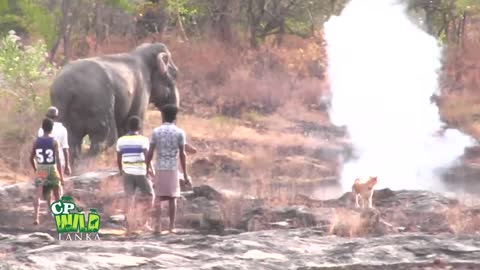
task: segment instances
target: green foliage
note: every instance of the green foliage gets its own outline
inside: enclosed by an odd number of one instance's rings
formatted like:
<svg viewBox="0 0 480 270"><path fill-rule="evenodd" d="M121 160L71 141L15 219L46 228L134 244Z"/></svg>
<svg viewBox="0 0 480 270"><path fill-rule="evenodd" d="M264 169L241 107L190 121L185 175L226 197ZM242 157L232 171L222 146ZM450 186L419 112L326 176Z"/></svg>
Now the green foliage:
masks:
<svg viewBox="0 0 480 270"><path fill-rule="evenodd" d="M2 11L8 9L8 0L0 0L0 11Z"/></svg>
<svg viewBox="0 0 480 270"><path fill-rule="evenodd" d="M480 0L456 0L455 3L456 9L460 11L471 11L478 12L480 7Z"/></svg>
<svg viewBox="0 0 480 270"><path fill-rule="evenodd" d="M480 13L480 0L433 0L429 1L417 0L403 0L407 2L410 10L421 11L425 14L424 20L426 25L427 31L438 38L442 43L451 42L458 42L461 38L463 27L462 21L467 17L477 17Z"/></svg>
<svg viewBox="0 0 480 270"><path fill-rule="evenodd" d="M26 109L37 109L44 108L48 102L48 98L43 94L39 94L38 88L46 87L48 83L48 78L55 73L55 67L50 65L46 60L46 46L44 42L39 41L30 46L26 46L22 48L18 45L19 37L9 34L0 40L0 72L5 82L0 88L0 94L13 96L17 99L18 110L22 111Z"/></svg>
<svg viewBox="0 0 480 270"><path fill-rule="evenodd" d="M21 17L13 14L1 14L0 17L0 33L5 32L11 29L14 29L18 31L18 32L22 32L26 31L24 24L24 22Z"/></svg>
<svg viewBox="0 0 480 270"><path fill-rule="evenodd" d="M196 2L192 1L194 2L187 0L167 0L167 11L173 14L177 14L178 13L184 20L197 14L198 12L198 8L194 3Z"/></svg>
<svg viewBox="0 0 480 270"><path fill-rule="evenodd" d="M130 0L105 0L105 3L108 5L115 7L117 7L129 13L133 13L135 12L137 8L137 4L131 2L134 2Z"/></svg>
<svg viewBox="0 0 480 270"><path fill-rule="evenodd" d="M53 12L46 9L41 0L15 0L17 1L0 0L0 33L13 29L20 33L27 32L31 34L39 34L46 42L48 46L52 45L58 34L56 24L56 16L58 16L58 12Z"/></svg>
<svg viewBox="0 0 480 270"><path fill-rule="evenodd" d="M11 0L0 0L0 33L6 32L12 29L16 30L18 32L26 32L26 24L22 17L21 11L16 2Z"/></svg>
<svg viewBox="0 0 480 270"><path fill-rule="evenodd" d="M285 24L288 29L293 33L294 33L298 35L308 35L311 31L311 23L306 20L300 20L296 18L286 18L285 20Z"/></svg>
<svg viewBox="0 0 480 270"><path fill-rule="evenodd" d="M27 25L27 30L31 33L37 33L41 35L41 36L49 47L53 45L58 35L56 24L56 16L59 16L59 11L51 12L43 8L39 5L38 1L28 0L23 0L17 2L20 7L25 15L24 19Z"/></svg>
<svg viewBox="0 0 480 270"><path fill-rule="evenodd" d="M244 114L244 119L253 123L257 123L260 122L261 118L261 116L257 111L253 110L250 111Z"/></svg>

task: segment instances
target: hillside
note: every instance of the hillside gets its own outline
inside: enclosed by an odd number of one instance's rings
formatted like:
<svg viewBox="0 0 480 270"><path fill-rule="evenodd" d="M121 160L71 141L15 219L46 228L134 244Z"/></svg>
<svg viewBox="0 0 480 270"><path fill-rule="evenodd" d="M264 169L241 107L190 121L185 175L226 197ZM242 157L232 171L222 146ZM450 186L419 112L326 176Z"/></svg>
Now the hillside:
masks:
<svg viewBox="0 0 480 270"><path fill-rule="evenodd" d="M418 141L406 137L428 137L427 143L438 138L446 138L445 129L455 129L480 140L479 49L480 6L473 1L406 1L410 17L402 17L405 25L413 21L418 27L400 27L388 14L405 16L399 6L392 9L381 1L362 2L356 1L241 0L77 1L35 1L17 0L0 6L0 116L0 269L295 269L299 270L328 269L480 269L480 148L476 145L466 148L453 167L441 174L444 190L420 189L420 181L431 183L436 180L418 174L421 158ZM50 104L49 89L57 73L71 60L127 52L145 42L162 42L167 46L179 71L177 84L180 95L180 108L177 125L186 131L187 141L199 151L188 156L188 167L193 183L192 190L182 188L176 216L177 233L157 235L133 222L149 216L148 211L134 211L126 217L124 187L116 165L116 153L113 147L94 158L83 158L65 181L64 194L72 198L78 208L98 214L98 241L86 238L79 225L79 233L58 233L55 218L45 202L40 202L40 224L33 225L33 172L27 158L46 109ZM373 209L355 208L351 184L355 179L340 179L346 163L361 156L353 127L332 125L331 97L339 91L335 84L332 54L345 61L336 82L358 76L362 85L346 84L344 109L357 108L349 112L366 138L367 145L381 148L375 157L371 171L389 171L394 180L380 177L372 195ZM339 27L351 42L336 43L342 50L332 53L332 46L328 47L325 22L343 10L349 27ZM151 104L146 113L142 134L150 137L153 129L161 123L161 113ZM436 74L429 64L438 68L439 92L428 99ZM415 132L417 115L420 123L433 128L424 134ZM436 107L427 108L430 102L437 105L445 130L436 124ZM435 158L436 153L453 149L446 143L444 148L421 157ZM19 39L11 40L5 29L15 29ZM428 54L442 44L441 64L436 54ZM169 220L163 207L161 221L164 230ZM393 184L405 185L409 180L414 188L396 189ZM125 235L125 218L134 230ZM428 39L427 46L415 42L421 37ZM89 137L83 139L84 152L89 148ZM462 150L464 144L453 141L455 148ZM418 58L422 52L427 56L422 63ZM418 175L401 172L416 169ZM367 120L384 117L376 124ZM411 151L402 152L406 141ZM428 64L426 69L415 69L421 64ZM356 113L362 109L373 114ZM413 71L406 76L410 63ZM373 9L378 4L383 13ZM358 24L361 31L351 31ZM403 29L413 35L398 33Z"/></svg>
<svg viewBox="0 0 480 270"><path fill-rule="evenodd" d="M177 124L187 131L189 141L199 149L199 153L189 158L192 175L197 183L212 182L227 187L234 185L255 188L250 183L263 183L261 190L272 184L312 191L310 187L331 186L333 194L339 195L337 180L341 164L351 156L351 146L348 142L348 131L341 127L331 126L328 115L328 101L329 93L325 52L321 32L315 38L301 39L293 36L286 38L286 45L282 47L267 47L257 50L245 50L224 47L221 43L204 41L188 44L179 42L175 37L163 37L163 41L171 50L176 64L180 70L179 88L181 99L181 112ZM34 115L9 115L2 120L6 128L12 121L24 121L28 116L35 119L20 127L15 125L7 128L4 132L9 135L3 138L2 172L1 181L5 184L26 181L31 177L27 159L29 144L41 118L41 112ZM444 84L442 97L437 102L444 120L448 126L460 129L477 137L475 94L468 90L453 90L448 87L454 84ZM113 148L93 162L85 162L77 172L115 167ZM89 56L128 51L132 48L124 45L121 39L114 39ZM144 134L149 136L152 129L160 123L160 114L154 107L150 107L146 120ZM447 62L444 68L446 78L459 65L464 65L458 57L454 63ZM462 76L457 84L466 84L475 78L476 68L468 68L468 75ZM474 150L467 152L467 163L474 164L478 161ZM148 42L160 39L154 35L142 41ZM319 188L323 196L332 196L323 188ZM453 47L449 53L459 55ZM241 57L231 58L229 54L236 54ZM448 54L446 59L454 59ZM13 136L12 132L17 132L17 137Z"/></svg>

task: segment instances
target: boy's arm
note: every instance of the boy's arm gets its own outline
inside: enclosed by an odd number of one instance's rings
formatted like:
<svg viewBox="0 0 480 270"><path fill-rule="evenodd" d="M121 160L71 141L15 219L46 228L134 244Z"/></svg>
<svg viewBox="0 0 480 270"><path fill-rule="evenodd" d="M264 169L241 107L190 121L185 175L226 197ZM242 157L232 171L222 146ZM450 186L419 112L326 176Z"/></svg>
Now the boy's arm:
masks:
<svg viewBox="0 0 480 270"><path fill-rule="evenodd" d="M64 134L62 143L61 147L64 155L65 166L65 174L69 175L71 174L70 161L69 153L68 136L68 132L65 127L64 130Z"/></svg>
<svg viewBox="0 0 480 270"><path fill-rule="evenodd" d="M32 167L34 170L35 171L36 171L35 156L35 152L36 148L35 150L36 143L34 141L34 144L33 144L30 156L30 163Z"/></svg>
<svg viewBox="0 0 480 270"><path fill-rule="evenodd" d="M63 174L63 172L61 168L61 160L59 158L59 145L57 141L55 139L53 144L54 148L56 160L56 163L57 169L59 173L60 176L60 180L63 186L64 183Z"/></svg>
<svg viewBox="0 0 480 270"><path fill-rule="evenodd" d="M185 145L179 145L179 149L180 161L182 169L184 176L184 180L190 185L191 183L188 175L187 172L186 160Z"/></svg>
<svg viewBox="0 0 480 270"><path fill-rule="evenodd" d="M186 145L185 143L185 150L187 154L195 154L197 152L196 148L187 143Z"/></svg>
<svg viewBox="0 0 480 270"><path fill-rule="evenodd" d="M152 161L155 148L155 144L153 143L151 143L148 152L146 153L146 157L145 161L147 168L147 172L153 173L152 166Z"/></svg>
<svg viewBox="0 0 480 270"><path fill-rule="evenodd" d="M146 159L145 162L147 170L147 175L152 176L156 173L154 171L153 169L152 162L151 160L148 164ZM145 148L144 149L144 155L146 158L149 154L149 149Z"/></svg>
<svg viewBox="0 0 480 270"><path fill-rule="evenodd" d="M121 139L117 140L116 146L117 160L117 165L119 170L119 174L122 175L123 175L123 171L122 156L120 145L120 140Z"/></svg>
<svg viewBox="0 0 480 270"><path fill-rule="evenodd" d="M179 151L180 161L182 169L184 175L184 179L187 183L188 185L192 185L191 184L189 177L187 173L186 158L185 148L186 142L186 137L184 132L183 131L179 138L179 144L178 142L179 147Z"/></svg>
<svg viewBox="0 0 480 270"><path fill-rule="evenodd" d="M154 174L153 170L152 161L156 145L157 141L157 139L154 131L152 135L151 134L150 144L148 148L148 151L146 155L145 160L147 168L147 173Z"/></svg>
<svg viewBox="0 0 480 270"><path fill-rule="evenodd" d="M122 158L122 153L119 151L117 151L117 164L119 171L120 175L123 175L123 171Z"/></svg>
<svg viewBox="0 0 480 270"><path fill-rule="evenodd" d="M71 173L70 161L69 154L69 148L63 148L63 152L65 161L65 174L70 175Z"/></svg>
<svg viewBox="0 0 480 270"><path fill-rule="evenodd" d="M144 152L145 162L147 170L147 175L153 176L155 174L153 168L152 163L153 155L152 157L150 161L150 162L147 163L146 157L149 155L149 150L153 147L150 147L150 143L147 137L144 142L143 149Z"/></svg>

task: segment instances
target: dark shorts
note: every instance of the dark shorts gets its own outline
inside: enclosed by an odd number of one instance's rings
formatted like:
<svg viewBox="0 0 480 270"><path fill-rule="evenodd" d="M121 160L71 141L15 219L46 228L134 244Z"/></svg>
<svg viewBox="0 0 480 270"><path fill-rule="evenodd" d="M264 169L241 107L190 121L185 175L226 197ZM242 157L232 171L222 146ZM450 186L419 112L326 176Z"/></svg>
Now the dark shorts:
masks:
<svg viewBox="0 0 480 270"><path fill-rule="evenodd" d="M43 186L43 198L47 201L50 197L51 192L54 188L58 188L60 185L60 177L56 165L38 165L36 172L36 177L34 183L35 187Z"/></svg>
<svg viewBox="0 0 480 270"><path fill-rule="evenodd" d="M148 197L153 197L154 194L153 189L152 182L144 175L140 175L124 174L123 178L124 186L124 190L127 196L132 196L134 195L137 188L141 189L140 190L142 195Z"/></svg>

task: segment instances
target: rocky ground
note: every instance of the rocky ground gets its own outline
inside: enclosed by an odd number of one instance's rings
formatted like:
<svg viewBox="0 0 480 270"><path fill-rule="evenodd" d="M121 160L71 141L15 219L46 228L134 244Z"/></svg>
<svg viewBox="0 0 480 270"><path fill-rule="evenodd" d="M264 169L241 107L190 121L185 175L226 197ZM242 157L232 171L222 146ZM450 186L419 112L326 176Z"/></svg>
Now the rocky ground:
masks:
<svg viewBox="0 0 480 270"><path fill-rule="evenodd" d="M113 153L104 153L99 162L84 166L83 171L95 171L72 177L66 181L65 194L73 197L76 204L86 209L95 208L102 217L100 235L101 241L58 241L53 220L43 202L41 224L33 227L32 188L27 176L23 180L14 175L8 179L0 174L4 185L0 187L0 269L292 269L480 269L480 203L477 195L455 199L450 196L423 191L381 189L374 193L374 210L354 209L351 193L342 193L337 183L342 162L353 157L345 129L329 124L324 112L292 110L287 107L277 115L264 116L252 115L243 119L220 118L197 112L182 116L178 124L188 132L187 140L198 148L198 153L189 157L189 170L195 185L192 190L182 192L177 220L180 230L178 234L155 236L148 232L127 236L116 235L117 230L123 230L123 199L122 186L115 170L98 170L99 167L111 167ZM465 156L465 164L451 171L446 180L453 189L463 186L463 191L474 194L478 183L479 170L474 165L480 154L473 149ZM161 120L158 112L152 111L148 114L146 134Z"/></svg>
<svg viewBox="0 0 480 270"><path fill-rule="evenodd" d="M480 269L480 206L467 206L457 200L424 191L393 191L386 189L376 191L374 198L375 210L362 210L352 208L351 193L346 193L338 199L316 200L304 195L298 195L287 205L275 205L266 200L215 189L207 185L198 185L191 191L183 191L178 220L180 230L178 234L155 236L146 232L139 235L121 236L111 234L109 230L121 228L121 186L115 171L102 171L71 178L66 182L65 193L72 196L77 204L85 208L96 208L102 219L100 235L101 241L58 241L51 216L43 212L41 225L35 228L32 224L32 187L27 184L17 184L0 188L0 269L253 269L430 269Z"/></svg>
<svg viewBox="0 0 480 270"><path fill-rule="evenodd" d="M105 237L100 241L59 242L46 233L35 233L23 235L12 235L0 234L2 257L0 267L7 269L161 269L303 269L444 269L479 269L480 237L453 237L449 235L429 235L422 233L413 233L372 238L353 239L322 236L322 231L312 228L291 230L254 232L227 236L203 235L191 233L183 235L153 236L146 236L129 239L113 239Z"/></svg>

